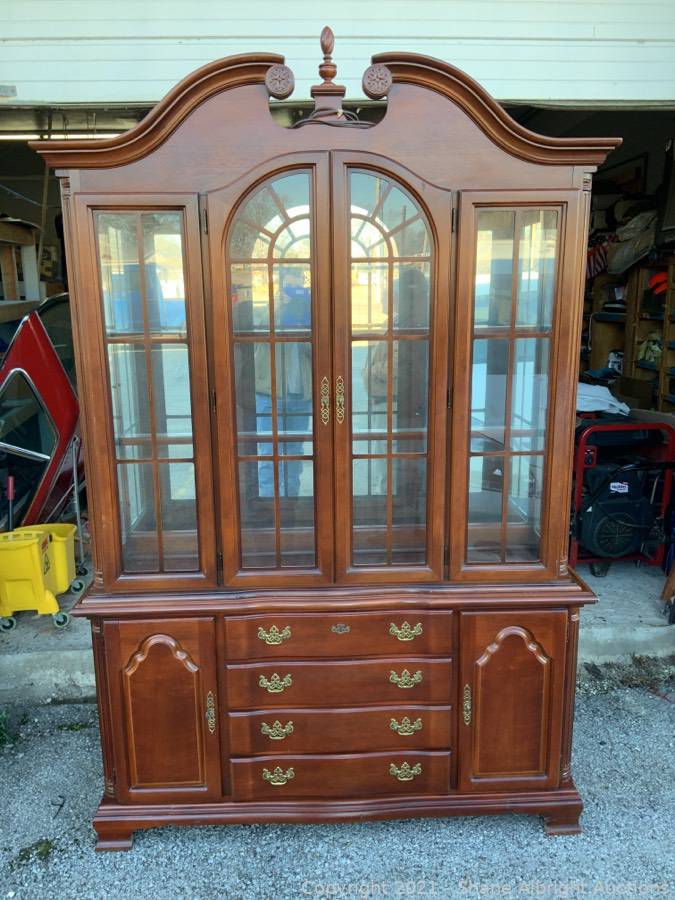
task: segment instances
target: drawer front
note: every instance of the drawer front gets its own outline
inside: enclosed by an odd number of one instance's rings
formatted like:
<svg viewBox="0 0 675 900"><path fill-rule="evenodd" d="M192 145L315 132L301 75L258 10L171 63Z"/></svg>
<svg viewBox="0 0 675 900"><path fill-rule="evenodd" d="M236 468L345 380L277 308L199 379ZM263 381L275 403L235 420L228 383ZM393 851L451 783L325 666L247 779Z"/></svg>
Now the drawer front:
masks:
<svg viewBox="0 0 675 900"><path fill-rule="evenodd" d="M230 709L258 709L272 707L305 706L329 707L373 703L429 702L447 704L451 702L453 668L451 659L431 660L412 657L356 661L308 662L290 662L281 660L273 664L244 664L226 666L228 705Z"/></svg>
<svg viewBox="0 0 675 900"><path fill-rule="evenodd" d="M405 612L267 615L259 616L227 617L225 624L227 658L232 660L292 657L352 657L356 656L425 654L441 656L451 655L453 651L453 612L423 612L411 610Z"/></svg>
<svg viewBox="0 0 675 900"><path fill-rule="evenodd" d="M232 782L232 796L234 801L277 800L300 798L354 797L367 798L375 795L442 794L448 793L450 782L450 752L412 752L404 753L381 753L323 756L314 755L268 756L252 759L235 759L231 760Z"/></svg>
<svg viewBox="0 0 675 900"><path fill-rule="evenodd" d="M311 710L292 708L233 713L229 715L230 754L234 756L250 756L255 754L342 753L389 750L404 751L411 749L447 749L452 746L451 737L452 722L450 706L433 706L409 705L343 709L339 711Z"/></svg>

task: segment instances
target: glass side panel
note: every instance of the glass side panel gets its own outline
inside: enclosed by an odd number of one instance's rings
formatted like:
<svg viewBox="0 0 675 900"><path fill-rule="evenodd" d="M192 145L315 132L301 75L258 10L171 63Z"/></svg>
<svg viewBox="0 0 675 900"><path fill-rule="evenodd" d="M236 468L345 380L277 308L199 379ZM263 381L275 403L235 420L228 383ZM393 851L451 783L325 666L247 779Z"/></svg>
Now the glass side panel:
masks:
<svg viewBox="0 0 675 900"><path fill-rule="evenodd" d="M512 312L513 266L513 254L515 219L514 210L482 209L477 212L476 265L474 303L474 328L485 326L496 327L510 325Z"/></svg>
<svg viewBox="0 0 675 900"><path fill-rule="evenodd" d="M475 286L474 291L474 334L471 365L471 398L467 562L473 564L534 562L540 560L541 513L549 391L549 362L558 253L560 210L528 208L480 209L477 213Z"/></svg>
<svg viewBox="0 0 675 900"><path fill-rule="evenodd" d="M310 568L316 566L314 476L313 366L314 352L312 266L312 222L311 173L301 169L263 182L240 206L233 221L227 242L234 343L235 406L236 410L241 565L243 569L279 569Z"/></svg>
<svg viewBox="0 0 675 900"><path fill-rule="evenodd" d="M528 209L520 212L520 234L518 258L518 279L516 324L546 330L550 329L552 321L556 265L558 216L558 211L554 209Z"/></svg>
<svg viewBox="0 0 675 900"><path fill-rule="evenodd" d="M185 296L183 216L180 211L152 211L96 212L95 217L106 338L113 431L118 480L123 570L130 573L198 572L199 563L189 351Z"/></svg>
<svg viewBox="0 0 675 900"><path fill-rule="evenodd" d="M431 233L424 213L414 199L392 179L361 170L351 170L349 177L350 196L351 262L350 306L351 318L352 537L352 565L373 567L420 566L427 563L427 435L429 396L429 352L431 305Z"/></svg>

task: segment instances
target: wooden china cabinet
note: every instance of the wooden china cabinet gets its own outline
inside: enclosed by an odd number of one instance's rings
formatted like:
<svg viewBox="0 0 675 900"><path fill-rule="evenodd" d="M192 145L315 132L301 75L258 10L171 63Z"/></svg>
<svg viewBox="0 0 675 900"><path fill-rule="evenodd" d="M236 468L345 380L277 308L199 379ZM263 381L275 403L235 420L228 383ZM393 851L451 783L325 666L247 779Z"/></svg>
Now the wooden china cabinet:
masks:
<svg viewBox="0 0 675 900"><path fill-rule="evenodd" d="M269 98L285 99L293 90L293 76L278 54L234 55L187 76L136 128L114 139L33 143L62 179L94 549L95 584L75 612L92 622L105 776L104 796L94 821L99 849L128 849L135 829L167 824L314 822L512 812L542 814L548 833L576 833L582 804L569 770L579 609L594 597L566 566L574 397L591 174L619 139L541 137L518 125L474 80L446 63L411 53L380 53L363 75L364 93L387 102L381 120L366 122L341 108L345 89L334 83L333 35L325 29L314 111L288 129L272 117Z"/></svg>

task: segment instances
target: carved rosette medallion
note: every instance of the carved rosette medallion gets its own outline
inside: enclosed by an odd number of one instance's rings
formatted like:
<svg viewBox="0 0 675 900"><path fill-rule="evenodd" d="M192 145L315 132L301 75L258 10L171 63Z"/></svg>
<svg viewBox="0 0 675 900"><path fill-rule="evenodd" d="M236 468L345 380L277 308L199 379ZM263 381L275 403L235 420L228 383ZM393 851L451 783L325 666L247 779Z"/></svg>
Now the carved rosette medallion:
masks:
<svg viewBox="0 0 675 900"><path fill-rule="evenodd" d="M295 84L293 72L288 66L281 64L275 64L268 69L265 76L265 85L270 96L280 100L285 99L291 95L294 89Z"/></svg>
<svg viewBox="0 0 675 900"><path fill-rule="evenodd" d="M387 95L392 85L393 81L391 73L387 67L381 64L376 64L368 67L365 71L362 80L362 87L365 94L372 99L381 99Z"/></svg>

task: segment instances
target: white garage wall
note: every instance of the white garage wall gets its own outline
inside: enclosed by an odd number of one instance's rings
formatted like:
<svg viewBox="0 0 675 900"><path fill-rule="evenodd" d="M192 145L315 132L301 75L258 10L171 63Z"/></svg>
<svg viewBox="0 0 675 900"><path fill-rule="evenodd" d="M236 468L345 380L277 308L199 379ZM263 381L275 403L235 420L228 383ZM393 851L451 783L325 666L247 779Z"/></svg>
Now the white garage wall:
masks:
<svg viewBox="0 0 675 900"><path fill-rule="evenodd" d="M233 2L221 0L0 0L0 85L15 85L17 95L0 103L42 104L157 101L180 78L211 59L242 52L271 51L283 53L296 75L295 100L308 98L310 85L318 80L319 34L323 25L330 24L337 36L335 55L341 83L346 84L348 98L361 98L360 79L372 53L387 50L417 51L447 60L467 71L502 101L549 102L553 101L634 103L675 101L675 0L388 0L384 2L345 0L323 3L304 0Z"/></svg>

